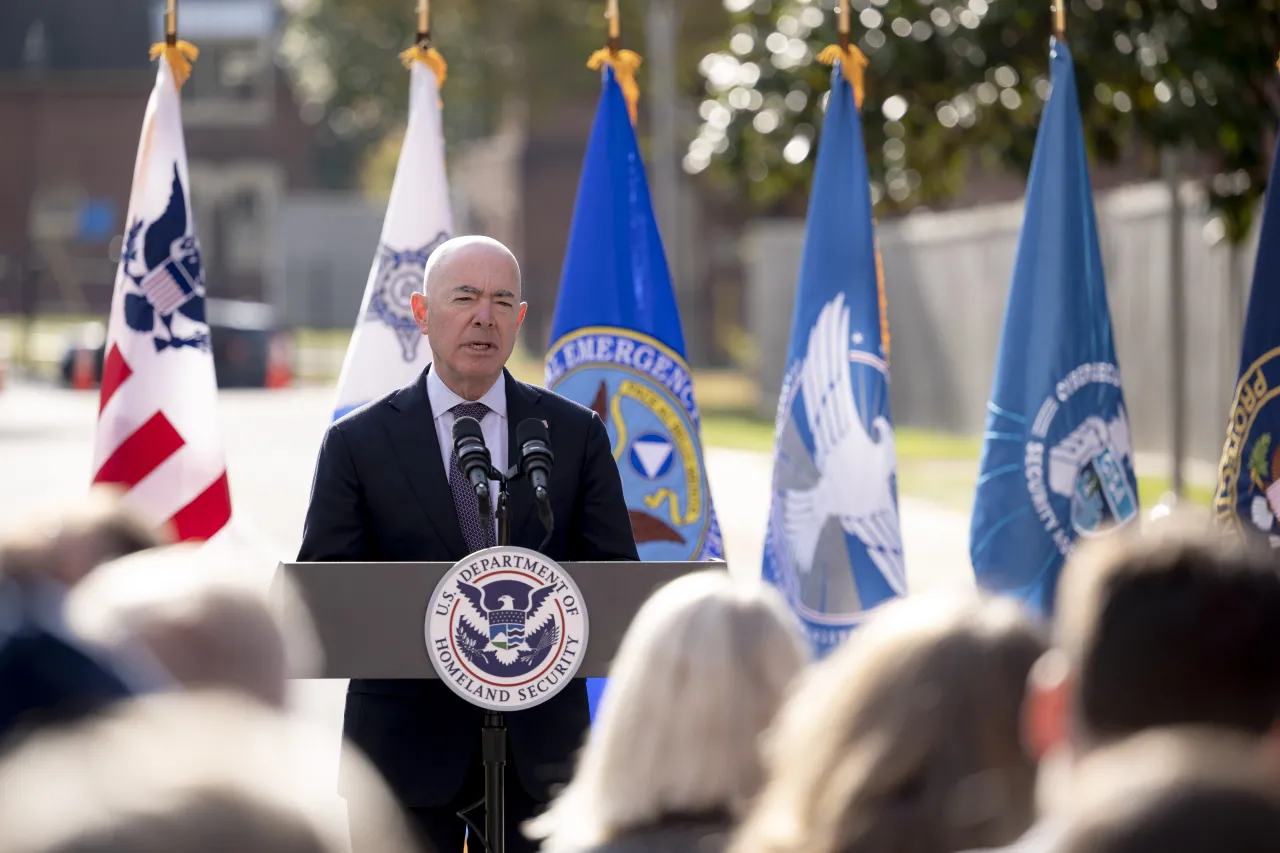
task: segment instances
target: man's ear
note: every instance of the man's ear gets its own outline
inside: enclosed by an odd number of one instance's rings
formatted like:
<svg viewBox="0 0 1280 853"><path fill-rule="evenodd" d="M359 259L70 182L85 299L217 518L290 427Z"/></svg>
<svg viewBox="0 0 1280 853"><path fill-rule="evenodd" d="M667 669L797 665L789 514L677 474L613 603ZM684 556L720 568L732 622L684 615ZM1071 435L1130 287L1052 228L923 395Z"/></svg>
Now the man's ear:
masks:
<svg viewBox="0 0 1280 853"><path fill-rule="evenodd" d="M412 314L417 325L424 336L428 333L427 312L427 305L425 297L421 292L416 291L412 293L410 302Z"/></svg>
<svg viewBox="0 0 1280 853"><path fill-rule="evenodd" d="M1057 749L1069 744L1071 722L1070 717L1074 683L1069 663L1062 651L1054 649L1041 656L1029 673L1027 689L1022 711L1022 725L1025 744L1029 753L1035 760L1040 761Z"/></svg>
<svg viewBox="0 0 1280 853"><path fill-rule="evenodd" d="M527 302L521 302L517 322L517 332L521 327L526 315L528 306Z"/></svg>

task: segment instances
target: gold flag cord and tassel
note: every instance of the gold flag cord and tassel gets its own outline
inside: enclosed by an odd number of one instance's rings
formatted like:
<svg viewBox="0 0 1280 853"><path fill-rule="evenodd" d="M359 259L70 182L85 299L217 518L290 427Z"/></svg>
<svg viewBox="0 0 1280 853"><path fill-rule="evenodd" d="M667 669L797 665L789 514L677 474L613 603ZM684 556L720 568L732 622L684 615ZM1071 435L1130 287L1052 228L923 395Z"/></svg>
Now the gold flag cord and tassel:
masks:
<svg viewBox="0 0 1280 853"><path fill-rule="evenodd" d="M447 64L443 57L432 44L430 36L429 0L418 0L418 24L414 45L398 55L405 69L411 69L414 63L422 63L433 71L438 89L442 87L447 77ZM443 110L443 99L438 97L438 106Z"/></svg>
<svg viewBox="0 0 1280 853"><path fill-rule="evenodd" d="M838 22L838 30L839 44L826 46L816 57L819 62L830 65L840 62L842 74L853 90L856 108L861 108L865 95L865 70L870 62L862 51L850 42L850 15L849 0L841 0Z"/></svg>
<svg viewBox="0 0 1280 853"><path fill-rule="evenodd" d="M189 42L178 40L176 36L177 26L177 17L176 0L167 0L166 13L166 41L151 45L150 56L152 62L162 57L170 66L177 89L181 89L190 76L193 64L199 54L198 48Z"/></svg>
<svg viewBox="0 0 1280 853"><path fill-rule="evenodd" d="M633 51L620 48L620 23L617 0L608 0L606 15L608 20L609 36L608 46L596 51L588 58L587 67L596 71L607 65L613 68L615 75L627 104L632 124L637 122L640 92L636 77L636 72L642 63L642 58Z"/></svg>

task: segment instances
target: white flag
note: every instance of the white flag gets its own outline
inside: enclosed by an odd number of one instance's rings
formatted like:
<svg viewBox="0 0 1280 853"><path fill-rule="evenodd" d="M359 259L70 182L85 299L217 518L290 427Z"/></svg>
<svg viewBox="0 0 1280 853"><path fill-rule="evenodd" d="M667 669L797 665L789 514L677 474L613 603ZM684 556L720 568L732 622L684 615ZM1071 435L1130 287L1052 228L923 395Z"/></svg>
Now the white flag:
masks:
<svg viewBox="0 0 1280 853"><path fill-rule="evenodd" d="M410 295L422 287L425 265L432 251L452 236L453 225L446 174L437 78L432 69L422 62L412 63L409 118L387 208L379 246L369 274L359 314L339 379L334 419L411 382L431 360L430 347L415 322L410 307Z"/></svg>
<svg viewBox="0 0 1280 853"><path fill-rule="evenodd" d="M162 58L144 119L108 328L94 459L94 483L114 484L126 490L125 503L157 524L170 523L180 540L206 540L226 527L231 517L231 503L217 409L217 388L205 307L205 288L189 193L189 176L178 91L170 64Z"/></svg>

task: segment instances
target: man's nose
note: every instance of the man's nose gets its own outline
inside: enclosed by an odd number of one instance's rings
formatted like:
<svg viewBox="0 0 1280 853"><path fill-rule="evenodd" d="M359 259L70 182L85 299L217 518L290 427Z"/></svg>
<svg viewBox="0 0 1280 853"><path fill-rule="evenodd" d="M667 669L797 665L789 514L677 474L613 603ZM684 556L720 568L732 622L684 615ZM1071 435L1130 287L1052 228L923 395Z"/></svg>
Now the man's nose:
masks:
<svg viewBox="0 0 1280 853"><path fill-rule="evenodd" d="M479 326L492 326L494 313L491 304L486 300L481 300L478 305L474 320L475 324Z"/></svg>

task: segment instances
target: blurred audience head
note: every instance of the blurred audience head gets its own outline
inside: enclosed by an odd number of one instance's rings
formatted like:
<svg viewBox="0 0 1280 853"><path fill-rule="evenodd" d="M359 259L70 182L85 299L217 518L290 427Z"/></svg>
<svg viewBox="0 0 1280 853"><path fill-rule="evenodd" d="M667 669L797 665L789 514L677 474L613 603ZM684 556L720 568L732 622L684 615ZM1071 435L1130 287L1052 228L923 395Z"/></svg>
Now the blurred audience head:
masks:
<svg viewBox="0 0 1280 853"><path fill-rule="evenodd" d="M1020 745L1018 720L1028 672L1047 642L1022 609L1014 601L919 596L893 602L880 608L823 662L812 668L803 685L785 705L767 739L768 782L733 843L732 853L879 853L890 849L935 853L1005 844L1027 829L1033 820L1035 766Z"/></svg>
<svg viewBox="0 0 1280 853"><path fill-rule="evenodd" d="M1176 512L1140 528L1124 529L1083 545L1068 562L1060 582L1053 649L1033 669L1026 719L1027 742L1042 757L1054 752L1078 754L1147 728L1178 725L1216 725L1261 735L1273 729L1280 704L1280 563L1265 542L1227 532L1203 515Z"/></svg>
<svg viewBox="0 0 1280 853"><path fill-rule="evenodd" d="M195 545L183 544L142 552L104 564L74 589L67 605L68 621L79 634L109 648L139 640L173 680L187 688L221 688L237 690L273 706L284 707L289 673L311 670L317 653L313 628L297 607L283 611L291 615L286 624L270 608L264 582L230 562L226 553L206 551Z"/></svg>
<svg viewBox="0 0 1280 853"><path fill-rule="evenodd" d="M756 744L807 658L792 615L776 591L762 583L737 581L719 568L685 576L660 587L643 605L627 631L610 670L608 686L573 779L547 811L529 826L529 835L546 839L544 850L584 849L608 842L629 831L659 826L666 820L703 817L729 824L738 817L764 777Z"/></svg>
<svg viewBox="0 0 1280 853"><path fill-rule="evenodd" d="M1149 731L1092 752L1082 760L1075 775L1076 793L1061 841L1053 847L1053 853L1219 853L1259 853L1275 849L1280 833L1280 776L1259 757L1256 739L1227 729L1181 728Z"/></svg>
<svg viewBox="0 0 1280 853"><path fill-rule="evenodd" d="M312 730L237 694L195 692L149 697L116 705L111 711L73 728L45 728L0 760L0 850L10 853L337 853L349 843L331 787L306 772L306 753L332 749L331 734ZM363 797L381 806L373 850L406 853L413 850L405 820L374 770L357 754L351 760Z"/></svg>
<svg viewBox="0 0 1280 853"><path fill-rule="evenodd" d="M139 514L127 508L121 501L121 493L112 487L94 486L85 499L57 509L35 514L10 533L0 545L0 574L15 579L49 579L71 587L101 563L168 543L171 539L169 531L151 525Z"/></svg>

